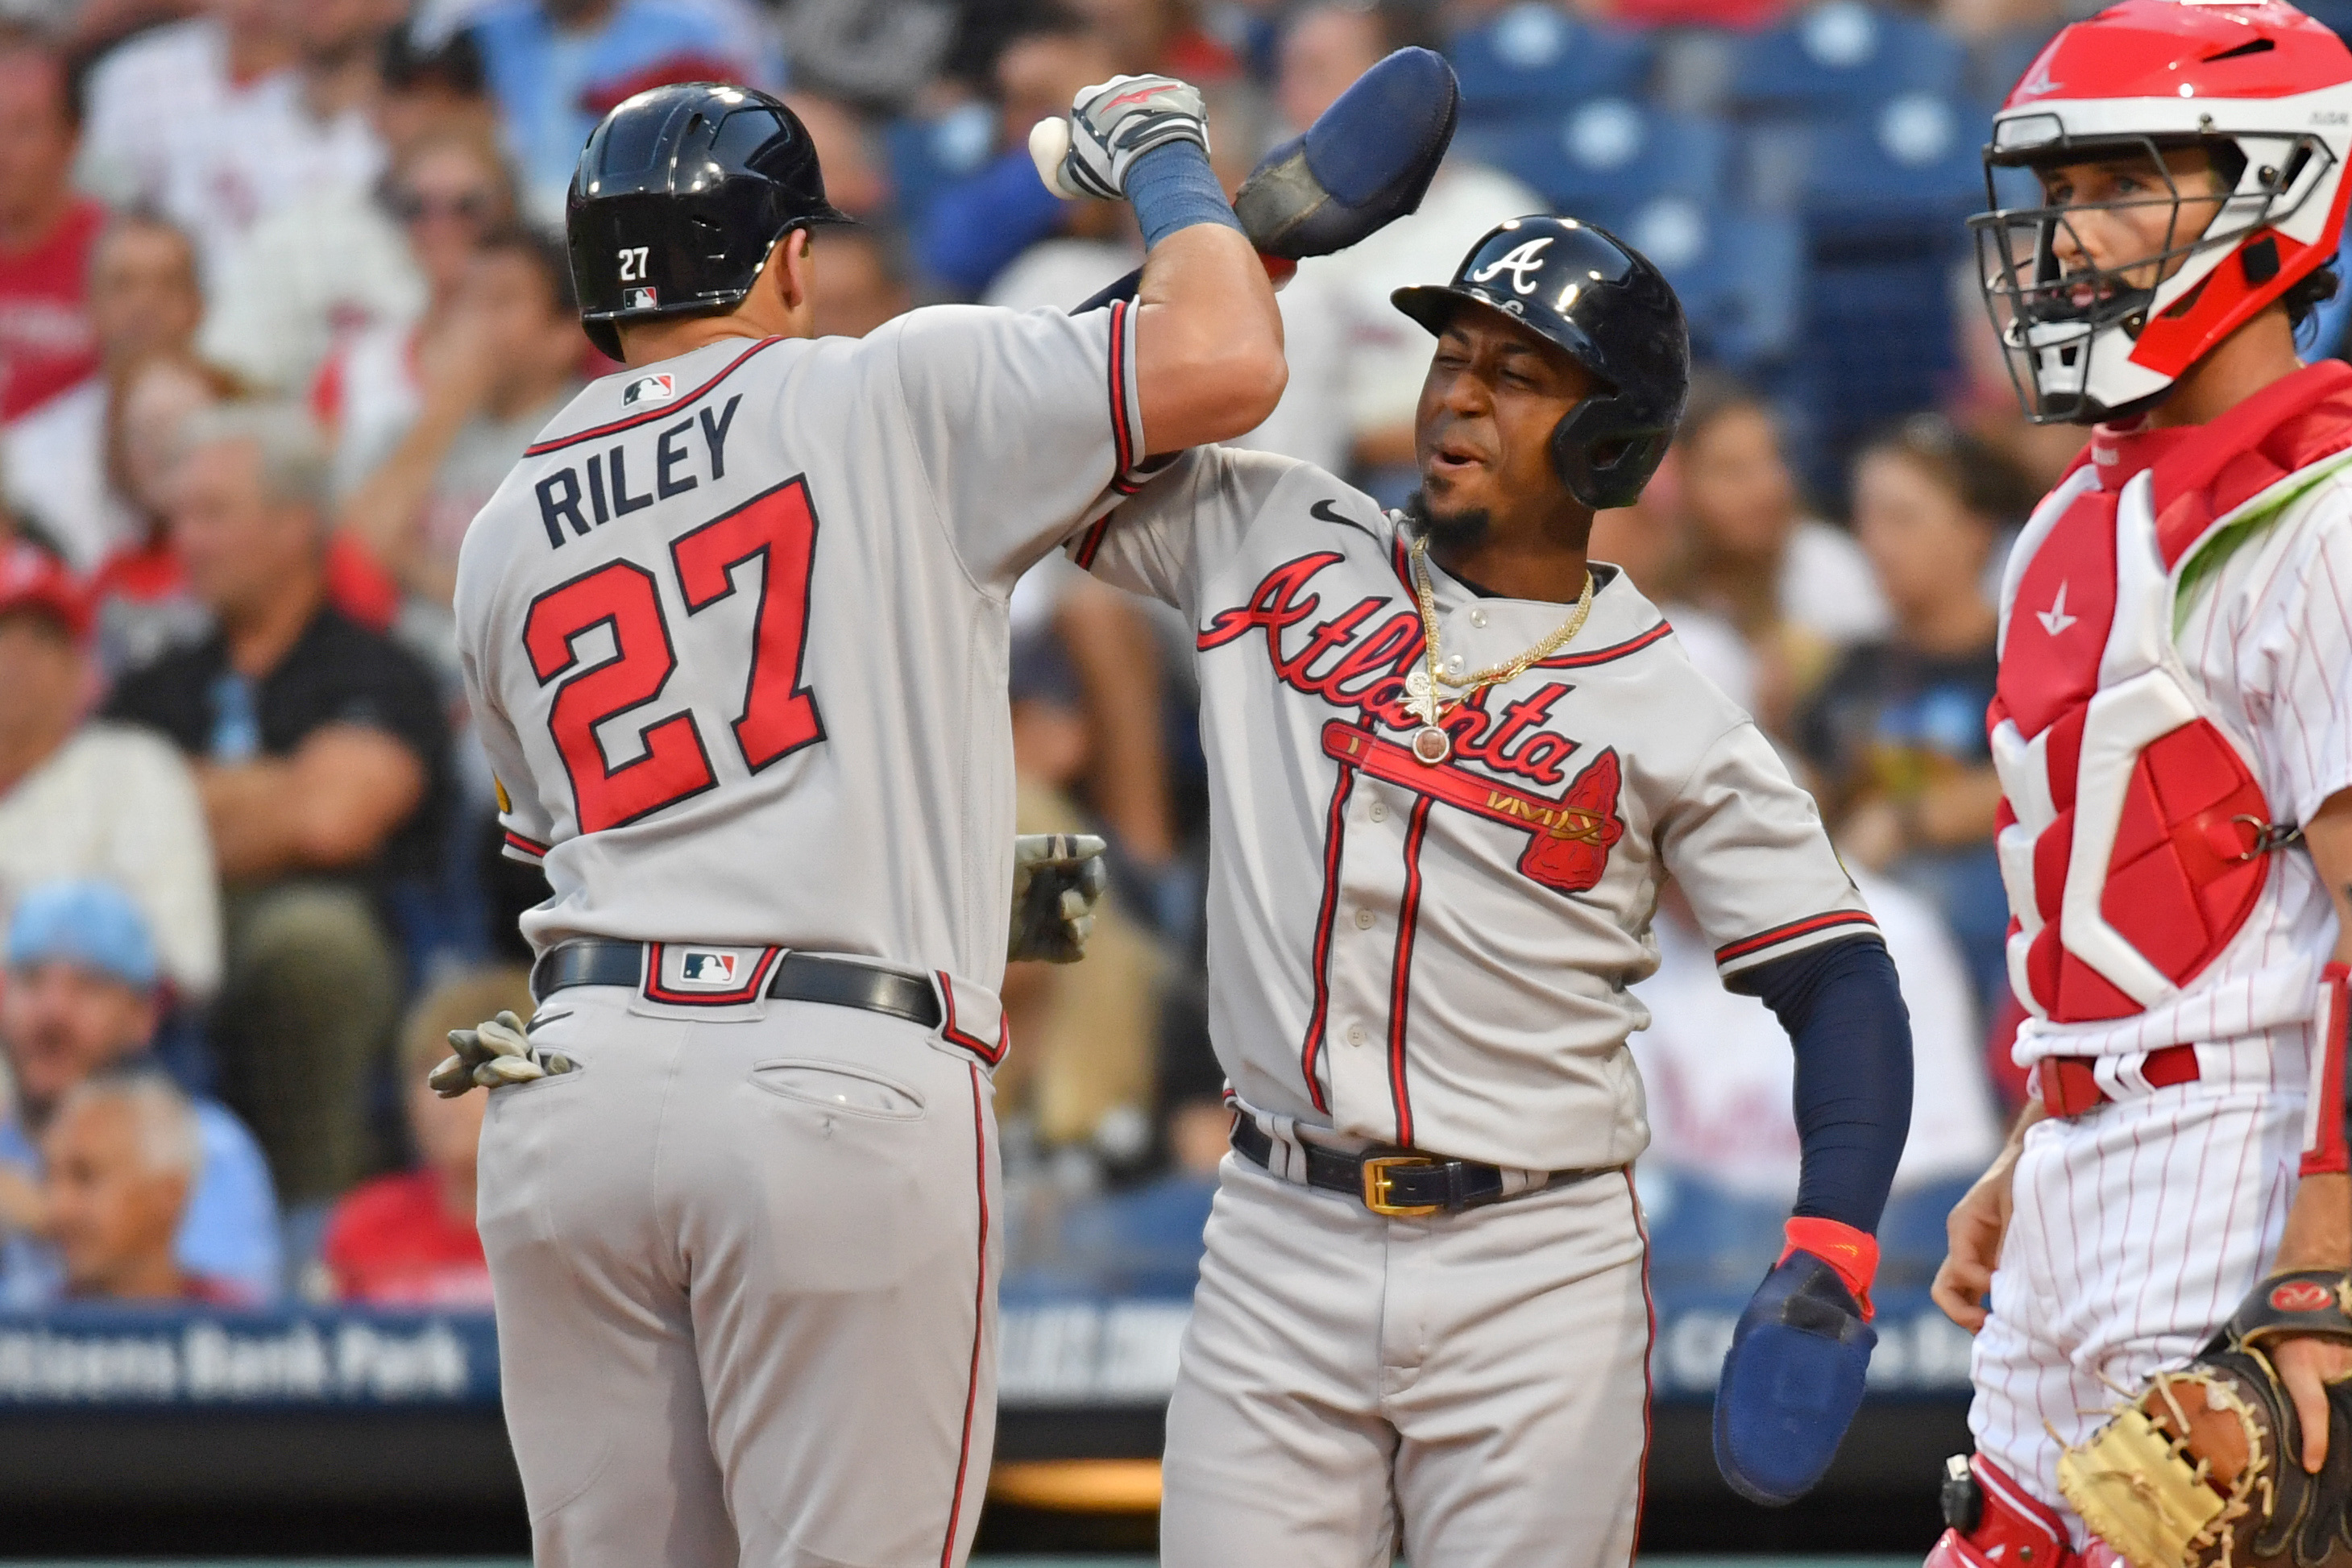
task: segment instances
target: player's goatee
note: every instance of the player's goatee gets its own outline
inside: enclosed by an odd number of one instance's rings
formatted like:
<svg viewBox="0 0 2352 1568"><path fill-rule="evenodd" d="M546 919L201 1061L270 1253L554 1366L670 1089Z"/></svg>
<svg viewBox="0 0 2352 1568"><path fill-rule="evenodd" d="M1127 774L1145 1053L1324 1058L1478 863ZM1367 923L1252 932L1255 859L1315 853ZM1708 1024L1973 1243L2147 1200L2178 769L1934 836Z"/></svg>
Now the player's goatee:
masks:
<svg viewBox="0 0 2352 1568"><path fill-rule="evenodd" d="M1450 551L1462 551L1476 546L1484 538L1491 523L1491 514L1486 509L1473 509L1444 514L1431 511L1423 490L1416 489L1408 499L1402 510L1417 533L1429 539L1433 546Z"/></svg>

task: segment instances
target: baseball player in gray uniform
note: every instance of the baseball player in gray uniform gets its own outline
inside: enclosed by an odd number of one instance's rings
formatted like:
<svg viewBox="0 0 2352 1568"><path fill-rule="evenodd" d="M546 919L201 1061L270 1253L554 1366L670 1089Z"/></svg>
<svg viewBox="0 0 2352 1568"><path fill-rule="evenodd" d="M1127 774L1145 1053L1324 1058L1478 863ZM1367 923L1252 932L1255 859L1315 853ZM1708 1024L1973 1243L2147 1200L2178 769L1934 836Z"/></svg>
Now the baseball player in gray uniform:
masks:
<svg viewBox="0 0 2352 1568"><path fill-rule="evenodd" d="M455 602L469 699L499 780L509 853L544 867L553 895L524 918L540 1007L528 1031L479 1030L442 1082L495 1086L483 1136L479 1222L496 1289L504 1399L541 1564L951 1565L967 1556L993 1436L994 1282L1002 1247L989 1069L1006 1047L998 997L1014 872L1006 603L1013 584L1148 453L1233 437L1265 418L1283 387L1279 322L1265 272L1207 169L1199 96L1167 78L1126 78L1084 94L1069 128L1072 181L1133 202L1150 249L1137 301L1078 317L946 307L912 311L859 341L811 339L812 227L836 220L803 126L767 95L709 84L656 89L616 107L588 141L569 200L568 234L588 332L629 369L590 385L552 422L469 529Z"/></svg>
<svg viewBox="0 0 2352 1568"><path fill-rule="evenodd" d="M1675 878L1714 943L1726 984L1764 997L1795 1041L1804 1170L1787 1250L1740 1324L1717 1413L1718 1461L1749 1496L1785 1501L1825 1468L1862 1387L1876 1224L1909 1121L1909 1030L1884 945L1815 813L1751 721L1693 669L1658 611L1621 571L1585 558L1593 509L1630 504L1657 467L1688 380L1684 320L1671 290L1647 260L1590 226L1544 217L1514 220L1479 240L1450 285L1399 290L1396 304L1439 339L1417 416L1423 492L1398 515L1310 465L1240 449L1191 450L1078 535L1070 552L1101 578L1177 605L1194 627L1213 803L1209 931L1212 1032L1237 1112L1167 1429L1161 1560L1174 1568L1376 1568L1395 1553L1444 1568L1624 1563L1633 1551L1647 1439L1645 1237L1628 1169L1648 1136L1627 1036L1648 1021L1629 988L1658 963L1648 928L1663 881Z"/></svg>

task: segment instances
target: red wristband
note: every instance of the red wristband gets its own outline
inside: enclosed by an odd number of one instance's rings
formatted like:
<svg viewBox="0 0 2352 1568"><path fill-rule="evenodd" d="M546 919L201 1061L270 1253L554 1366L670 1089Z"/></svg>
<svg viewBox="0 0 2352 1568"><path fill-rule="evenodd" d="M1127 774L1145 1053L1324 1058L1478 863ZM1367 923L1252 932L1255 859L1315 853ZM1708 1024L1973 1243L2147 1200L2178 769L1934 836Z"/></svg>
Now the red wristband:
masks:
<svg viewBox="0 0 2352 1568"><path fill-rule="evenodd" d="M2352 967L2339 962L2324 967L2315 1020L2304 1151L2299 1169L2301 1176L2352 1171L2352 1153L2347 1152L2345 1128L2345 1060L2352 1023Z"/></svg>
<svg viewBox="0 0 2352 1568"><path fill-rule="evenodd" d="M1288 258L1276 257L1261 252L1258 257L1273 287L1278 290L1290 281L1297 270L1297 262Z"/></svg>
<svg viewBox="0 0 2352 1568"><path fill-rule="evenodd" d="M1874 1306L1868 1294L1879 1260L1879 1247L1874 1236L1838 1221L1821 1217L1793 1216L1784 1226L1786 1243L1779 1262L1785 1263L1792 1253L1801 1249L1828 1265L1856 1299L1865 1322L1874 1317Z"/></svg>

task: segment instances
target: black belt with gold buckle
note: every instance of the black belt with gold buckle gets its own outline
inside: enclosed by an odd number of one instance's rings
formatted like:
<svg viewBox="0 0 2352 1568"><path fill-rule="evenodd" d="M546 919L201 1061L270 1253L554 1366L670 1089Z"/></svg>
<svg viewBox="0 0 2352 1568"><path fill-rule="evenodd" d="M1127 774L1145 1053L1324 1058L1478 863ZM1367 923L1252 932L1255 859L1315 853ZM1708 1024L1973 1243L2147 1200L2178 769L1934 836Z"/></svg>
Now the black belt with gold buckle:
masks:
<svg viewBox="0 0 2352 1568"><path fill-rule="evenodd" d="M1494 1165L1407 1151L1371 1151L1351 1155L1303 1142L1307 1185L1355 1196L1370 1212L1391 1217L1419 1217L1439 1213L1456 1213L1518 1196L1572 1184L1617 1167L1557 1171L1542 1183L1512 1194L1505 1190L1505 1172ZM1236 1115L1230 1142L1236 1152L1263 1168L1273 1170L1274 1140L1245 1112Z"/></svg>

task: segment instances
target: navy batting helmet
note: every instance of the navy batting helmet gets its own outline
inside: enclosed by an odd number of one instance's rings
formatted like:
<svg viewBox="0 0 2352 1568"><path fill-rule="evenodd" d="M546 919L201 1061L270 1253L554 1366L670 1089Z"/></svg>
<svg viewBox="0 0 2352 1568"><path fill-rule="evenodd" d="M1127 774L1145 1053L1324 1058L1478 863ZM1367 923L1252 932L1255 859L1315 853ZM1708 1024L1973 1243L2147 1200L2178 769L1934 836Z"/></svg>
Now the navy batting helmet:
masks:
<svg viewBox="0 0 2352 1568"><path fill-rule="evenodd" d="M1540 216L1511 219L1480 238L1447 285L1407 287L1391 293L1394 305L1434 333L1468 300L1509 315L1560 348L1600 384L1561 419L1551 438L1555 466L1573 497L1596 510L1632 505L1663 460L1681 416L1689 383L1689 348L1685 316L1672 287L1648 259L1605 231L1571 218Z"/></svg>
<svg viewBox="0 0 2352 1568"><path fill-rule="evenodd" d="M719 83L659 86L616 105L590 135L566 199L566 234L583 329L601 350L616 359L621 353L615 323L727 311L747 296L778 239L794 228L852 221L825 197L817 155L804 126L785 104L757 89Z"/></svg>

